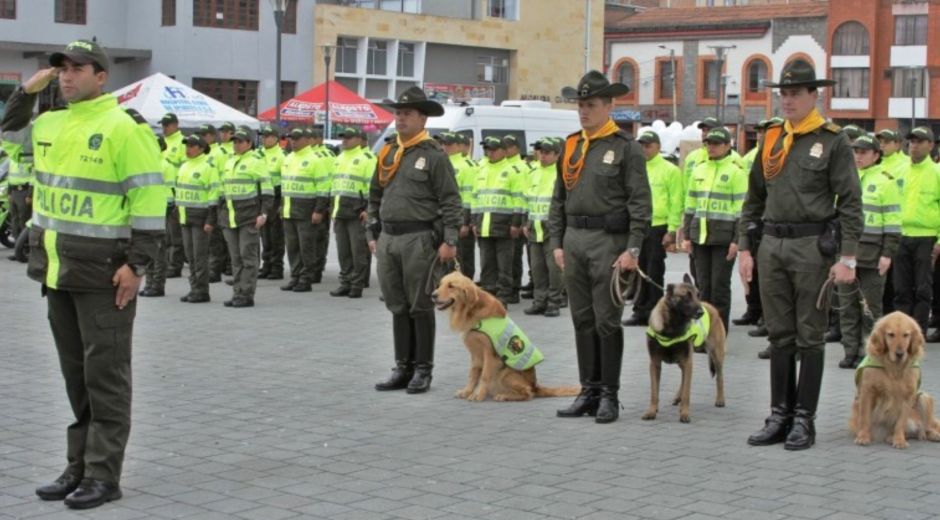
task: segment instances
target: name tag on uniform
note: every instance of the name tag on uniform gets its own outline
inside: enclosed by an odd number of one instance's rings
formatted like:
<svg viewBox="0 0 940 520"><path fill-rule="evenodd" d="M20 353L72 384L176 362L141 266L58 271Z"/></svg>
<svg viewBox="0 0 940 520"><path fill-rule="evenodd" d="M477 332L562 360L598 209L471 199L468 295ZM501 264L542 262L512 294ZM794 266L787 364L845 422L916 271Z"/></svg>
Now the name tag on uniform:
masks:
<svg viewBox="0 0 940 520"><path fill-rule="evenodd" d="M809 156L816 158L820 158L823 154L824 149L822 143L818 142L812 146L809 152Z"/></svg>
<svg viewBox="0 0 940 520"><path fill-rule="evenodd" d="M426 166L426 161L425 157L419 157L416 161L414 165L415 168L419 170L424 170Z"/></svg>
<svg viewBox="0 0 940 520"><path fill-rule="evenodd" d="M604 155L602 160L604 164L612 164L614 160L615 156L615 154L613 150L608 150Z"/></svg>

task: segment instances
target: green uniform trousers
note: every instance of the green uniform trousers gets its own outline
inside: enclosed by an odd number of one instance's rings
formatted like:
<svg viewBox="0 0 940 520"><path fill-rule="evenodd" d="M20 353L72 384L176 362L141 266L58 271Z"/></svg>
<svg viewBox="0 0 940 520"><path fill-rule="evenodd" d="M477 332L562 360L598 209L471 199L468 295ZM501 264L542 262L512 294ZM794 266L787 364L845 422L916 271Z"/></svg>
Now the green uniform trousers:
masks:
<svg viewBox="0 0 940 520"><path fill-rule="evenodd" d="M333 226L337 244L337 251L340 267L340 286L354 289L361 289L365 286L368 275L370 253L368 247L364 227L359 219L352 219L338 218L333 221Z"/></svg>
<svg viewBox="0 0 940 520"><path fill-rule="evenodd" d="M67 459L70 470L85 477L119 484L125 449L130 431L131 415L131 339L137 299L131 300L122 311L115 307L115 292L78 292L47 289L48 316L59 359L68 397L75 420L67 429Z"/></svg>
<svg viewBox="0 0 940 520"><path fill-rule="evenodd" d="M563 247L565 259L564 284L568 293L571 316L575 330L579 333L595 333L602 337L607 337L621 330L622 309L613 302L610 293L610 284L613 264L627 248L628 234L610 234L598 229L579 229L569 227L565 233Z"/></svg>
<svg viewBox="0 0 940 520"><path fill-rule="evenodd" d="M856 270L858 289L866 301L874 319L865 317L859 299L859 295L854 286L841 286L837 288L839 296L841 340L846 356L865 356L865 347L875 321L882 316L882 300L886 277L879 275L877 268L863 267L858 266Z"/></svg>
<svg viewBox="0 0 940 520"><path fill-rule="evenodd" d="M234 229L228 228L222 229L227 244L231 260L234 279L233 285L234 297L239 298L253 300L257 284L260 261L260 231L253 225L246 225Z"/></svg>
<svg viewBox="0 0 940 520"><path fill-rule="evenodd" d="M174 206L168 210L166 222L166 235L167 271L175 273L179 273L183 267L185 259L184 247L182 243L182 234L178 208Z"/></svg>
<svg viewBox="0 0 940 520"><path fill-rule="evenodd" d="M479 282L483 289L500 298L510 297L513 293L513 265L515 242L512 238L479 237L481 273Z"/></svg>
<svg viewBox="0 0 940 520"><path fill-rule="evenodd" d="M513 283L512 287L514 293L521 290L524 266L523 257L527 256L527 241L525 237L520 235L520 237L514 240L513 250L512 271L512 277ZM531 262L530 264L530 278L531 276Z"/></svg>
<svg viewBox="0 0 940 520"><path fill-rule="evenodd" d="M263 248L262 259L264 267L267 271L277 273L283 273L284 267L285 242L284 239L284 226L280 211L272 211L262 230L262 244ZM280 208L282 200L280 193L280 187L276 187L274 205L275 210Z"/></svg>
<svg viewBox="0 0 940 520"><path fill-rule="evenodd" d="M202 226L183 225L181 229L185 254L190 268L189 282L190 286L190 295L195 296L209 295L209 250L210 234L205 232Z"/></svg>
<svg viewBox="0 0 940 520"><path fill-rule="evenodd" d="M159 249L153 258L148 263L145 270L146 271L145 288L152 289L161 290L165 289L166 278L168 266L167 261L168 256L166 252L169 240L169 235L165 233L159 244Z"/></svg>
<svg viewBox="0 0 940 520"><path fill-rule="evenodd" d="M210 237L210 244L209 248L210 252L209 261L210 276L213 274L220 275L230 268L231 262L229 255L227 246L220 226L215 226Z"/></svg>
<svg viewBox="0 0 940 520"><path fill-rule="evenodd" d="M720 315L726 331L728 331L731 301L731 278L735 260L727 260L728 245L705 245L693 244L696 277L695 281L700 293L700 298L716 307Z"/></svg>
<svg viewBox="0 0 940 520"><path fill-rule="evenodd" d="M475 273L476 238L472 231L464 238L459 238L457 246L458 250L458 260L460 264L462 273L470 279L474 279Z"/></svg>
<svg viewBox="0 0 940 520"><path fill-rule="evenodd" d="M380 234L376 248L379 282L387 309L394 314L416 316L434 311L430 295L424 290L431 264L437 259L437 248L432 230L398 235Z"/></svg>
<svg viewBox="0 0 940 520"><path fill-rule="evenodd" d="M324 214L323 221L319 224L315 224L314 228L317 235L316 263L314 267L314 272L319 275L322 275L326 268L330 239L331 218L329 214Z"/></svg>
<svg viewBox="0 0 940 520"><path fill-rule="evenodd" d="M26 224L31 217L32 210L31 203L26 201L30 193L29 184L21 185L9 185L9 200L10 228L12 240L15 241L26 227Z"/></svg>
<svg viewBox="0 0 940 520"><path fill-rule="evenodd" d="M824 351L824 336L828 326L828 299L823 310L817 310L816 303L822 286L828 277L833 259L824 258L818 251L816 236L797 238L781 238L764 235L758 252L757 261L759 269L761 296L765 320L772 348L793 352L797 349Z"/></svg>
<svg viewBox="0 0 940 520"><path fill-rule="evenodd" d="M554 260L554 255L548 241L540 242L529 242L531 274L534 288L534 305L544 307L558 307L562 304L563 278L563 273Z"/></svg>
<svg viewBox="0 0 940 520"><path fill-rule="evenodd" d="M310 220L304 219L283 219L288 260L291 270L290 276L293 281L301 283L312 283L314 270L317 260L316 256L318 235L314 226Z"/></svg>

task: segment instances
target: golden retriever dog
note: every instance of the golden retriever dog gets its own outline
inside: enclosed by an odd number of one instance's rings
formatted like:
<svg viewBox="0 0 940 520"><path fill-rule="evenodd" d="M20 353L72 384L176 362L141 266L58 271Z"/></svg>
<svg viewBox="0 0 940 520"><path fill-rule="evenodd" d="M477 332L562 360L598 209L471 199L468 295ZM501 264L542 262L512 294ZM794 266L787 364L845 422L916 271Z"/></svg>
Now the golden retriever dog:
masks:
<svg viewBox="0 0 940 520"><path fill-rule="evenodd" d="M918 363L924 352L924 337L917 322L903 312L893 312L876 321L866 346L867 357L856 371L856 397L853 403L849 426L856 444L869 445L873 437L882 438L895 448L902 449L908 447L907 438L940 442L940 422L933 416L934 400L930 395L919 390L921 373Z"/></svg>
<svg viewBox="0 0 940 520"><path fill-rule="evenodd" d="M650 358L651 396L649 405L642 417L643 421L656 419L658 411L662 363L678 364L681 371L681 383L672 405L679 405L680 422L690 423L690 399L693 359L693 352L704 352L708 354L710 372L716 380L717 390L715 407L725 407L723 376L723 363L725 354L726 332L717 309L707 302L701 301L691 279L687 274L682 284L668 284L665 293L651 312L647 334L647 345ZM677 341L691 331L703 332L698 326L704 313L707 313L710 325L701 347L694 347L694 338Z"/></svg>
<svg viewBox="0 0 940 520"><path fill-rule="evenodd" d="M452 272L442 278L438 287L431 296L438 310L450 312L450 327L461 334L465 346L470 354L470 365L468 381L465 387L455 393L455 397L472 401L484 401L489 395L496 401L523 401L538 397L574 396L579 394L581 386L547 387L537 384L535 366L519 371L508 366L497 354L489 337L476 329L481 320L494 317L502 318L507 316L506 308L494 296L477 287L472 280L458 272Z"/></svg>

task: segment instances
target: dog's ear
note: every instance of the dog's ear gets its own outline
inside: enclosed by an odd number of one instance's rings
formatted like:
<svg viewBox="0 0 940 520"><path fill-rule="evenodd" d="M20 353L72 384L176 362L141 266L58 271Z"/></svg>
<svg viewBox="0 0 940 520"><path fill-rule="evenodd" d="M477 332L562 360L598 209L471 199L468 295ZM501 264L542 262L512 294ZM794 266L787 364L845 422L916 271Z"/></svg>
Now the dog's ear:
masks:
<svg viewBox="0 0 940 520"><path fill-rule="evenodd" d="M694 285L694 282L691 276L687 273L685 273L683 277L683 283L689 284L690 285Z"/></svg>
<svg viewBox="0 0 940 520"><path fill-rule="evenodd" d="M869 337L868 344L866 349L868 354L873 357L883 357L886 353L887 347L885 337L885 332L887 321L883 319L877 323Z"/></svg>
<svg viewBox="0 0 940 520"><path fill-rule="evenodd" d="M912 360L918 360L924 355L925 338L919 326L915 325L913 329L909 345L909 355Z"/></svg>
<svg viewBox="0 0 940 520"><path fill-rule="evenodd" d="M674 293L675 288L675 284L669 283L671 284L667 284L666 289L666 295L671 297Z"/></svg>
<svg viewBox="0 0 940 520"><path fill-rule="evenodd" d="M479 289L471 280L467 279L461 285L461 290L464 294L466 302L466 307L470 309L474 308L477 304L480 298Z"/></svg>

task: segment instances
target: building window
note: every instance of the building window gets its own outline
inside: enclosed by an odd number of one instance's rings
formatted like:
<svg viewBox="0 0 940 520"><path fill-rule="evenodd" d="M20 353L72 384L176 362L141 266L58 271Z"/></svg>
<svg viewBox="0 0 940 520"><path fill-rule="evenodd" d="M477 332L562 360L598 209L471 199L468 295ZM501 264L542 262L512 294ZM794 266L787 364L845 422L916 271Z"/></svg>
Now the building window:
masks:
<svg viewBox="0 0 940 520"><path fill-rule="evenodd" d="M477 58L477 81L490 83L501 84L508 83L508 59L489 56L485 56Z"/></svg>
<svg viewBox="0 0 940 520"><path fill-rule="evenodd" d="M253 116L257 114L258 81L206 78L193 78L193 88L211 97L236 109Z"/></svg>
<svg viewBox="0 0 940 520"><path fill-rule="evenodd" d="M756 94L764 92L764 82L768 77L768 66L762 59L755 59L748 65L747 72L747 89L748 93Z"/></svg>
<svg viewBox="0 0 940 520"><path fill-rule="evenodd" d="M87 11L86 0L55 0L55 23L61 23L78 24L82 25L86 24L86 19Z"/></svg>
<svg viewBox="0 0 940 520"><path fill-rule="evenodd" d="M378 7L383 10L396 12L411 13L419 13L420 1L418 0L379 0ZM375 2L374 0L369 2L361 2L364 3L368 3L370 8Z"/></svg>
<svg viewBox="0 0 940 520"><path fill-rule="evenodd" d="M892 70L892 97L899 98L906 98L915 97L920 98L924 97L925 88L924 73L925 69L921 68L912 69L900 68Z"/></svg>
<svg viewBox="0 0 940 520"><path fill-rule="evenodd" d="M295 81L281 81L280 92L280 98L282 102L289 99L293 98L296 94L297 82Z"/></svg>
<svg viewBox="0 0 940 520"><path fill-rule="evenodd" d="M370 40L368 48L366 74L375 75L387 75L387 54L388 42L381 40Z"/></svg>
<svg viewBox="0 0 940 520"><path fill-rule="evenodd" d="M701 76L700 80L701 90L701 98L709 100L717 100L719 96L720 84L720 73L717 60L713 59L706 59L701 62Z"/></svg>
<svg viewBox="0 0 940 520"><path fill-rule="evenodd" d="M633 64L634 63L624 61L617 69L615 81L622 83L630 89L629 95L636 92L635 85L636 69Z"/></svg>
<svg viewBox="0 0 940 520"><path fill-rule="evenodd" d="M869 69L865 68L836 68L832 70L832 79L836 81L836 85L832 87L832 94L834 98L869 98Z"/></svg>
<svg viewBox="0 0 940 520"><path fill-rule="evenodd" d="M895 17L895 30L894 45L904 46L927 45L927 34L928 20L927 15L905 15Z"/></svg>
<svg viewBox="0 0 940 520"><path fill-rule="evenodd" d="M489 0L487 14L489 17L500 18L515 21L519 19L519 5L518 0Z"/></svg>
<svg viewBox="0 0 940 520"><path fill-rule="evenodd" d="M162 0L161 22L161 26L176 26L176 0Z"/></svg>
<svg viewBox="0 0 940 520"><path fill-rule="evenodd" d="M341 37L337 39L336 58L336 68L335 72L340 73L348 73L353 74L357 73L358 40L354 38L343 38Z"/></svg>
<svg viewBox="0 0 940 520"><path fill-rule="evenodd" d="M663 61L659 61L658 65L659 71L658 75L659 79L659 84L657 87L658 97L664 99L673 99L674 91L673 87L675 82L674 76L673 61L671 60L665 60Z"/></svg>
<svg viewBox="0 0 940 520"><path fill-rule="evenodd" d="M298 0L288 0L282 25L282 32L286 34L297 34L297 24Z"/></svg>
<svg viewBox="0 0 940 520"><path fill-rule="evenodd" d="M840 26L835 32L833 38L833 55L869 55L869 39L867 29L861 24L857 22L846 22Z"/></svg>
<svg viewBox="0 0 940 520"><path fill-rule="evenodd" d="M259 0L193 0L193 26L205 27L248 30L258 31Z"/></svg>
<svg viewBox="0 0 940 520"><path fill-rule="evenodd" d="M415 61L415 44L413 43L400 42L398 49L397 76L402 77L414 77Z"/></svg>
<svg viewBox="0 0 940 520"><path fill-rule="evenodd" d="M16 0L0 0L0 19L16 19Z"/></svg>

